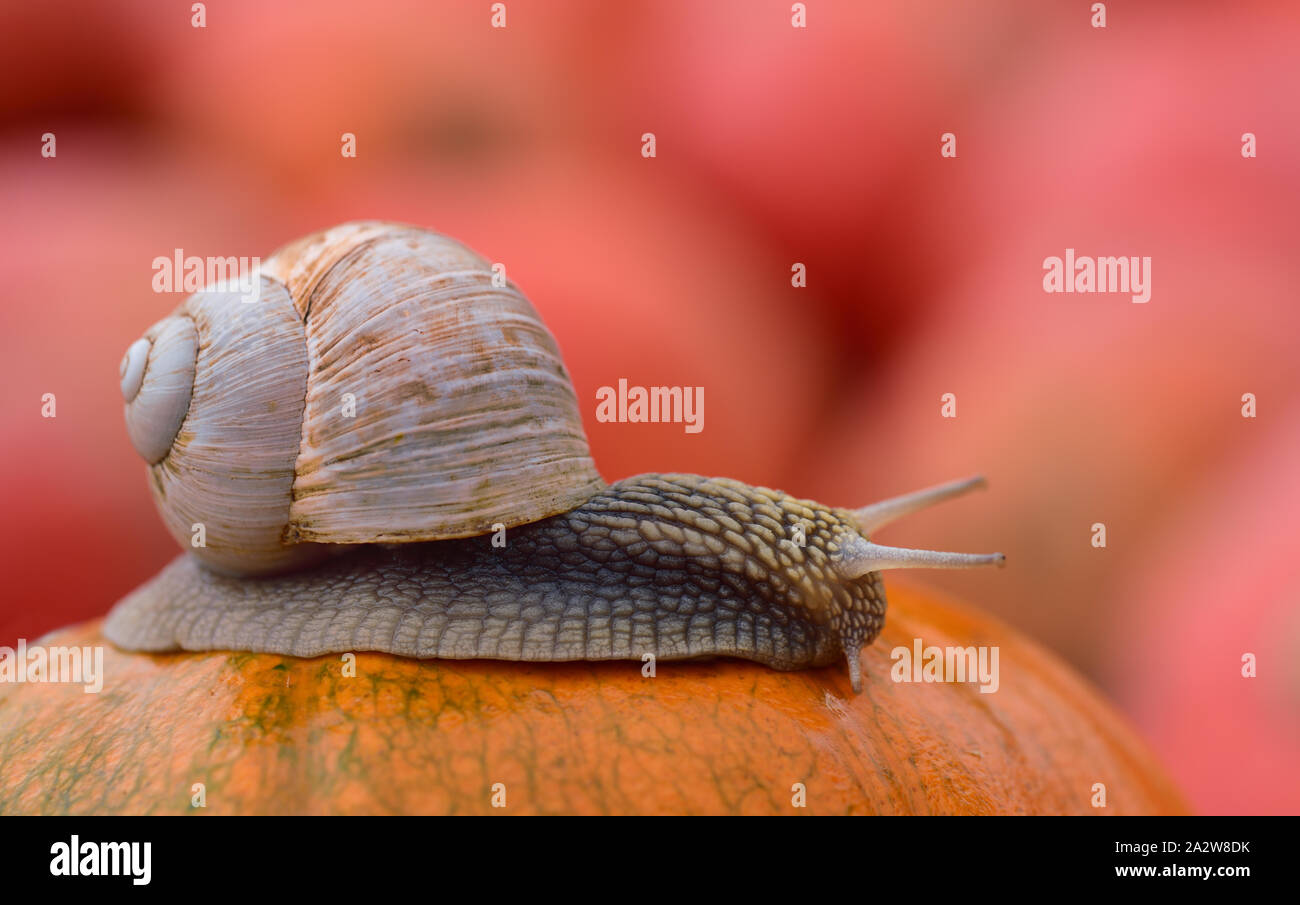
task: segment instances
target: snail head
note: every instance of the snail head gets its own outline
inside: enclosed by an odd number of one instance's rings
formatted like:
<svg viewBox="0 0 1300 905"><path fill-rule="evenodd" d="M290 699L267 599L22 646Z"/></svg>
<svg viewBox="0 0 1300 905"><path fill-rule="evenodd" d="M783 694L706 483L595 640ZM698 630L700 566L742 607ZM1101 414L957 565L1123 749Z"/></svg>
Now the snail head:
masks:
<svg viewBox="0 0 1300 905"><path fill-rule="evenodd" d="M888 499L859 509L845 511L837 546L831 556L834 569L843 581L853 583L868 582L871 594L884 600L878 573L884 570L908 568L957 569L1004 565L1005 557L1003 553L972 554L891 547L874 543L868 538L877 530L900 518L935 504L986 486L984 477L975 476ZM863 643L874 638L875 630L866 638L856 637L862 634L852 619L845 618L845 624L839 628L854 690L861 691L859 651Z"/></svg>

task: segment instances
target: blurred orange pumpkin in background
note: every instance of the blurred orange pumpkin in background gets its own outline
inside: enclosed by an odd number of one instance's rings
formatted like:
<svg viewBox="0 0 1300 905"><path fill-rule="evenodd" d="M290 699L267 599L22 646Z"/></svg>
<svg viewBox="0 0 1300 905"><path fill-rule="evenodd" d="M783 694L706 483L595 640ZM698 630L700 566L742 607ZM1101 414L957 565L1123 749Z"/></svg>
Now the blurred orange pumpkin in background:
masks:
<svg viewBox="0 0 1300 905"><path fill-rule="evenodd" d="M979 471L990 476L989 495L920 514L881 540L943 549L1004 549L1010 565L997 573L925 575L923 584L956 594L1042 641L1117 699L1202 811L1296 811L1287 764L1300 752L1300 686L1290 669L1295 582L1286 565L1300 535L1281 503L1300 440L1290 426L1300 411L1296 153L1300 145L1300 21L1293 6L1245 2L1223 11L1167 1L1111 10L1107 28L1092 28L1087 5L828 0L808 5L806 29L792 28L789 2L508 2L508 27L492 29L490 6L393 0L272 7L251 1L208 4L206 28L192 28L190 6L58 0L6 10L10 51L0 56L0 292L3 545L6 588L0 610L0 646L99 615L175 555L124 431L116 368L125 347L182 299L150 290L151 260L174 252L256 256L327 224L368 218L410 221L456 237L505 268L554 331L574 378L597 466L608 480L651 469L722 474L849 506ZM1152 300L1136 306L1123 295L1045 295L1041 261L1065 250L1153 258ZM705 428L597 423L594 390L618 382L704 386ZM1203 550L1209 543L1232 554L1216 584ZM1193 700L1178 669L1204 663ZM1242 653L1259 654L1258 676L1240 675ZM342 133L357 135L357 158L340 155ZM793 263L808 265L807 288L791 286ZM1242 394L1259 399L1257 418L1241 417ZM642 133L656 133L657 157L642 157ZM957 157L940 156L942 134L955 133ZM1258 157L1242 157L1243 133L1257 135ZM941 416L942 394L955 394L958 417ZM45 393L57 397L57 418L40 417ZM57 157L41 156L44 134L57 134ZM1107 525L1106 548L1091 545L1094 523Z"/></svg>

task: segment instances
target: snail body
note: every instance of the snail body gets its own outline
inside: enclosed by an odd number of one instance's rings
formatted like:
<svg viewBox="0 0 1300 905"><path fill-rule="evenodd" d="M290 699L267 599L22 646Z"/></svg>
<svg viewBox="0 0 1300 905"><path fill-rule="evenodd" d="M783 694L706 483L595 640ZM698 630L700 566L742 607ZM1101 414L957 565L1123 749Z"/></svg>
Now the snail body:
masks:
<svg viewBox="0 0 1300 905"><path fill-rule="evenodd" d="M187 541L193 523L205 523L209 545L183 555L116 605L104 627L109 640L130 650L247 650L307 657L354 650L378 650L409 657L546 661L734 656L784 670L846 661L855 691L861 687L857 654L881 631L885 612L883 568L1000 565L1003 557L899 549L872 544L867 535L897 517L982 484L978 479L945 485L857 510L838 509L724 478L647 474L605 485L590 460L573 390L554 341L527 301L514 288L494 286L487 262L450 240L415 228L362 222L338 227L290 245L267 261L258 311L219 293L199 293L129 349L121 371L129 434L150 467L155 500L176 537ZM342 392L353 392L366 416L350 419L334 411Z"/></svg>

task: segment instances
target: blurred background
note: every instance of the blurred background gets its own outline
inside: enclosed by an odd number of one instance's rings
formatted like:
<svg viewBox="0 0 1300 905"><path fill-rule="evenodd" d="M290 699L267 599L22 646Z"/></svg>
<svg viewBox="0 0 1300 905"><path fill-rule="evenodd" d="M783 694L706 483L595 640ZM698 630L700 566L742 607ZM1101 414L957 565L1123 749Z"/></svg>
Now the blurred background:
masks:
<svg viewBox="0 0 1300 905"><path fill-rule="evenodd" d="M597 464L607 479L669 469L726 475L840 505L854 505L981 471L991 491L914 517L881 534L884 543L1009 554L1009 568L991 573L898 573L897 581L941 588L1017 626L1066 658L1117 701L1202 812L1300 812L1300 354L1300 6L1287 3L1110 2L1105 29L1092 27L1090 3L807 1L807 28L793 28L790 2L505 0L506 28L492 28L490 2L207 2L205 28L193 28L191 2L5 2L0 13L0 282L2 645L100 614L178 553L158 518L122 421L117 365L127 345L183 299L150 290L156 255L266 255L289 239L350 218L393 218L449 233L505 267L557 335L577 387ZM618 381L705 387L705 429L595 423L595 388ZM1151 256L1152 296L1044 294L1043 259L1069 247L1082 254ZM1258 679L1240 678L1244 652L1258 656ZM1258 418L1241 417L1242 394L1257 395ZM942 394L956 394L958 417L940 417ZM356 134L357 158L340 155L342 133ZM1257 135L1258 157L1242 157L1243 132ZM1107 525L1106 549L1091 546L1093 522ZM657 157L641 156L643 132L656 133ZM791 286L793 263L807 265L807 288ZM956 158L939 155L944 132L956 135ZM43 393L56 394L57 417L41 417ZM45 132L56 134L57 157L40 155Z"/></svg>

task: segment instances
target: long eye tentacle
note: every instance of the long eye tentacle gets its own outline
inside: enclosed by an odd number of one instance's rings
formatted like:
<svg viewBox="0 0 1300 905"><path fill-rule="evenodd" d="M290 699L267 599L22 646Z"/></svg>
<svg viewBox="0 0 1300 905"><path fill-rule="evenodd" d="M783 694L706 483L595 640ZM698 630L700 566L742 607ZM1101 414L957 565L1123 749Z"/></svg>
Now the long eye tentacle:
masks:
<svg viewBox="0 0 1300 905"><path fill-rule="evenodd" d="M848 539L841 547L836 558L836 570L846 578L855 579L870 572L878 572L886 569L907 568L956 569L988 566L1003 566L1006 558L1003 553L971 554L892 547L876 544L859 537Z"/></svg>
<svg viewBox="0 0 1300 905"><path fill-rule="evenodd" d="M870 574L888 569L911 568L956 569L1005 565L1005 555L1001 553L975 554L892 547L874 543L868 539L870 534L900 518L941 502L987 486L985 479L978 475L913 492L848 511L849 521L847 533L842 536L830 557L835 571L845 580L856 581ZM875 636L863 637L859 627L851 625L840 629L840 644L846 660L852 687L855 693L862 692L861 648Z"/></svg>
<svg viewBox="0 0 1300 905"><path fill-rule="evenodd" d="M899 568L955 569L988 566L1003 566L1006 557L1001 553L983 554L970 554L891 547L873 543L866 538L876 530L902 517L941 502L987 486L986 480L979 475L950 482L892 498L850 512L862 536L847 539L838 552L835 568L846 578L857 578L870 572Z"/></svg>
<svg viewBox="0 0 1300 905"><path fill-rule="evenodd" d="M983 476L978 475L946 483L885 500L851 511L861 533L866 537L880 528L898 519L938 503L967 493L973 490L987 488L987 482Z"/></svg>

